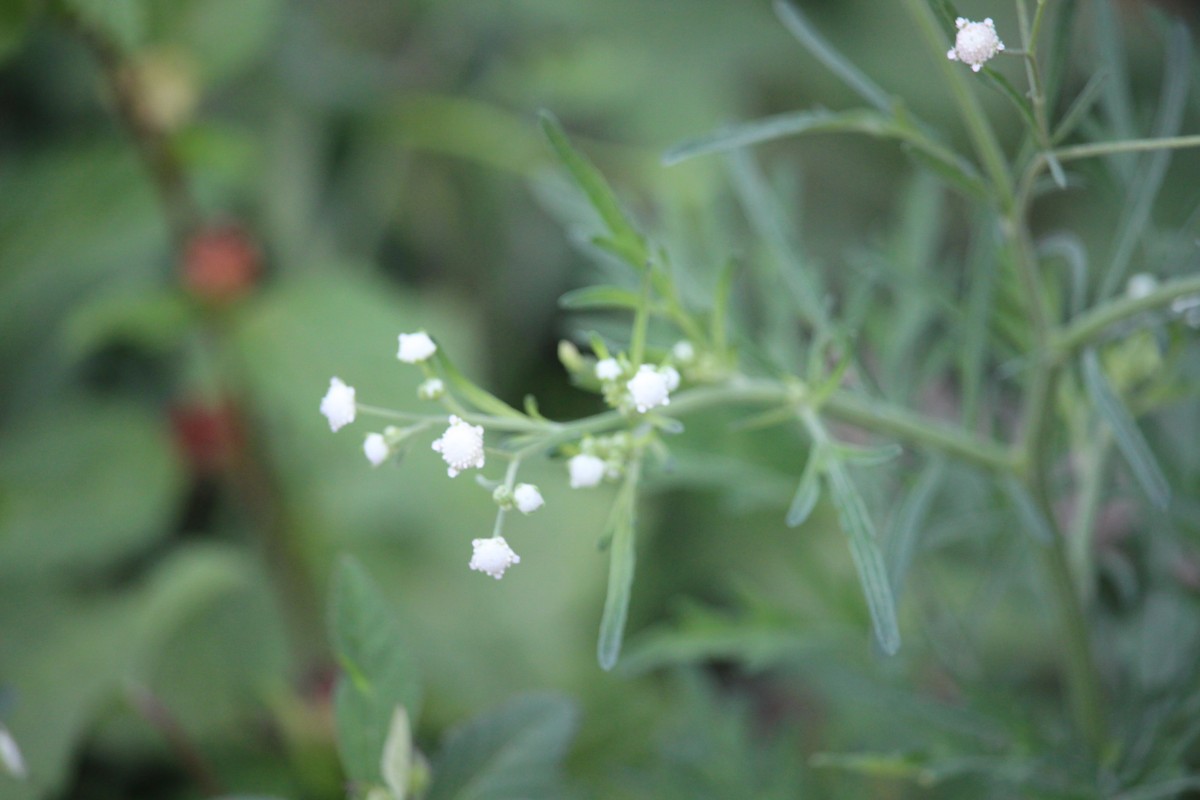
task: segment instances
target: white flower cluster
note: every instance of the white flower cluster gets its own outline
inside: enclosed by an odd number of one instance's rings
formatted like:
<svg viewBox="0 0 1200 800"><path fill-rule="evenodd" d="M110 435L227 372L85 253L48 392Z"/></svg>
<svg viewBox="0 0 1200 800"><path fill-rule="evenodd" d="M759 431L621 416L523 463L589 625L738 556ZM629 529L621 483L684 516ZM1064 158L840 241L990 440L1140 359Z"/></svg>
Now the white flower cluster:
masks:
<svg viewBox="0 0 1200 800"><path fill-rule="evenodd" d="M947 58L969 64L974 72L979 72L986 62L1005 49L995 30L994 22L990 17L980 22L975 22L959 17L956 21L957 32L955 46L947 52Z"/></svg>
<svg viewBox="0 0 1200 800"><path fill-rule="evenodd" d="M645 413L656 407L669 405L671 392L678 388L682 379L677 369L669 364L659 366L642 363L634 370L627 369L627 363L612 357L604 357L594 365L594 375L600 381L606 401L613 407L632 407L639 413Z"/></svg>
<svg viewBox="0 0 1200 800"><path fill-rule="evenodd" d="M451 478L455 477L463 470L471 468L482 468L485 462L484 447L484 430L482 426L473 426L452 414L449 418L449 426L439 439L432 442L432 449L440 453L448 466L448 474Z"/></svg>
<svg viewBox="0 0 1200 800"><path fill-rule="evenodd" d="M483 572L498 580L502 578L507 568L520 562L520 558L511 548L503 537L497 536L487 539L476 539L472 540L473 554L468 565L470 569Z"/></svg>
<svg viewBox="0 0 1200 800"><path fill-rule="evenodd" d="M581 452L571 457L567 463L570 488L591 488L599 485L603 480L616 478L621 475L632 448L632 439L627 432L619 432L609 436L599 437L585 437L580 444Z"/></svg>

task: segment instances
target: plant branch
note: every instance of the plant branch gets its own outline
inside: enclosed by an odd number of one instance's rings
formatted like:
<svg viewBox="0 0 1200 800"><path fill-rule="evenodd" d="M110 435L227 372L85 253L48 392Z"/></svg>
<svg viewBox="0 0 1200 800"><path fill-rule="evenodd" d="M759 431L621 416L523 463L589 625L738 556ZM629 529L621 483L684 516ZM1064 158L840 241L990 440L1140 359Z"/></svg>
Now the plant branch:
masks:
<svg viewBox="0 0 1200 800"><path fill-rule="evenodd" d="M1059 359L1065 358L1096 341L1112 326L1145 312L1165 307L1177 298L1200 293L1200 274L1171 281L1144 296L1136 298L1125 297L1112 300L1078 317L1058 335L1055 347Z"/></svg>
<svg viewBox="0 0 1200 800"><path fill-rule="evenodd" d="M1052 150L1053 155L1061 161L1067 161L1120 153L1200 147L1200 135L1135 139L1078 145Z"/></svg>

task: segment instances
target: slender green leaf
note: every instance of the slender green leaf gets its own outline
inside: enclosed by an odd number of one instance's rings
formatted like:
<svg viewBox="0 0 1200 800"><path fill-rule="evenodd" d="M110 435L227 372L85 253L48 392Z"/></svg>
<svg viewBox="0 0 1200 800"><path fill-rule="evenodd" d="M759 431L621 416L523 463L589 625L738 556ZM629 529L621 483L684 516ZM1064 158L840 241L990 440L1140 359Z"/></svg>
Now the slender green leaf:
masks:
<svg viewBox="0 0 1200 800"><path fill-rule="evenodd" d="M1193 790L1200 790L1200 775L1189 775L1163 781L1158 783L1124 792L1113 796L1113 800L1162 800L1179 797L1181 793Z"/></svg>
<svg viewBox="0 0 1200 800"><path fill-rule="evenodd" d="M774 260L773 269L760 269L756 280L762 306L768 314L773 314L769 329L776 334L775 338L790 342L794 337L784 335L786 329L793 324L789 310L777 300L781 286L789 295L793 306L801 312L809 323L819 330L827 329L830 324L823 303L825 293L820 276L809 259L804 258L789 236L786 221L788 217L751 154L742 148L731 152L729 158L731 177L740 204L756 236L766 244Z"/></svg>
<svg viewBox="0 0 1200 800"><path fill-rule="evenodd" d="M578 723L578 713L574 704L563 696L547 693L521 696L496 710L477 717L449 734L443 748L433 763L433 781L426 800L556 800L564 796L560 763L565 755Z"/></svg>
<svg viewBox="0 0 1200 800"><path fill-rule="evenodd" d="M710 318L710 328L713 342L718 352L724 352L728 343L728 334L729 308L734 280L737 275L738 263L731 258L722 269L717 282Z"/></svg>
<svg viewBox="0 0 1200 800"><path fill-rule="evenodd" d="M1107 71L1102 70L1095 73L1088 81L1067 110L1058 124L1051 137L1051 143L1057 145L1071 135L1101 97L1101 93L1109 76Z"/></svg>
<svg viewBox="0 0 1200 800"><path fill-rule="evenodd" d="M611 511L606 536L610 543L610 564L606 598L602 615L597 650L599 665L605 670L611 670L615 665L620 653L628 611L635 568L635 531L636 489L639 471L636 460L629 468L628 473Z"/></svg>
<svg viewBox="0 0 1200 800"><path fill-rule="evenodd" d="M1027 488L1015 477L1009 476L1001 481L1001 486L1011 503L1025 532L1033 538L1038 544L1045 545L1054 541L1055 534L1049 520L1045 517Z"/></svg>
<svg viewBox="0 0 1200 800"><path fill-rule="evenodd" d="M897 512L892 516L884 538L885 560L889 568L889 577L894 593L899 596L910 568L925 519L945 475L944 464L941 460L933 460L925 467Z"/></svg>
<svg viewBox="0 0 1200 800"><path fill-rule="evenodd" d="M882 465L900 456L903 452L903 447L895 442L875 447L863 447L838 443L832 446L840 459L858 466L869 467Z"/></svg>
<svg viewBox="0 0 1200 800"><path fill-rule="evenodd" d="M334 578L329 610L330 635L341 671L334 697L339 749L347 774L354 780L367 784L379 784L384 780L380 768L395 709L401 707L414 714L419 705L420 690L415 667L396 626L394 614L377 587L357 561L345 557L339 564Z"/></svg>
<svg viewBox="0 0 1200 800"><path fill-rule="evenodd" d="M1111 428L1118 448L1129 465L1135 478L1151 502L1160 509L1166 509L1169 505L1171 492L1169 483L1163 471L1132 417L1105 377L1096 352L1089 349L1083 355L1082 361L1085 387L1100 416Z"/></svg>
<svg viewBox="0 0 1200 800"><path fill-rule="evenodd" d="M1104 82L1102 97L1102 106L1108 118L1109 124L1117 139L1130 139L1136 136L1131 89L1131 80L1123 40L1116 17L1115 0L1098 0L1092 3L1092 16L1095 26L1095 37L1100 63L1096 70L1105 70L1112 78Z"/></svg>
<svg viewBox="0 0 1200 800"><path fill-rule="evenodd" d="M1123 282L1137 245L1142 241L1154 203L1160 189L1173 153L1169 148L1145 155L1142 165L1134 174L1127 191L1125 207L1120 217L1121 223L1115 238L1116 244L1113 257L1106 270L1100 287L1099 298L1110 297ZM1154 138L1167 138L1179 134L1187 101L1191 75L1191 34L1181 22L1172 27L1167 44L1163 85L1153 131Z"/></svg>
<svg viewBox="0 0 1200 800"><path fill-rule="evenodd" d="M524 419L525 415L519 411L480 387L462 375L449 359L443 348L439 347L433 357L438 367L449 383L462 398L482 412L497 416Z"/></svg>
<svg viewBox="0 0 1200 800"><path fill-rule="evenodd" d="M831 498L837 512L840 524L849 539L851 553L863 590L871 617L877 642L884 653L891 655L897 652L900 646L900 636L896 614L895 602L888 575L875 535L875 530L862 498L840 462L831 459L825 467Z"/></svg>
<svg viewBox="0 0 1200 800"><path fill-rule="evenodd" d="M975 224L966 278L969 282L965 304L966 309L961 336L960 366L963 397L962 404L963 420L967 429L974 429L980 408L987 351L987 343L998 271L996 261L996 226L988 223L990 212L982 212L975 217L981 224Z"/></svg>
<svg viewBox="0 0 1200 800"><path fill-rule="evenodd" d="M1002 94L1015 106L1023 118L1030 132L1036 136L1038 128L1032 105L1026 96L1017 90L1003 74L992 68L985 66L982 71L988 85Z"/></svg>
<svg viewBox="0 0 1200 800"><path fill-rule="evenodd" d="M788 30L808 51L862 98L881 112L887 113L891 110L892 98L827 41L812 25L799 8L786 0L775 0L774 5L775 12Z"/></svg>
<svg viewBox="0 0 1200 800"><path fill-rule="evenodd" d="M797 488L787 512L786 523L789 527L797 527L803 524L808 518L819 500L822 453L820 446L814 445L810 450L808 458Z"/></svg>
<svg viewBox="0 0 1200 800"><path fill-rule="evenodd" d="M644 240L627 218L622 210L615 194L598 169L581 153L574 148L556 118L549 111L542 111L539 116L542 130L561 162L584 193L612 235L612 247L636 269L644 269L648 260L648 252Z"/></svg>
<svg viewBox="0 0 1200 800"><path fill-rule="evenodd" d="M384 781L391 794L392 800L405 800L410 783L413 749L410 722L404 707L397 707L394 712L382 753L380 768Z"/></svg>
<svg viewBox="0 0 1200 800"><path fill-rule="evenodd" d="M1072 319L1081 313L1086 300L1088 269L1088 259L1086 249L1078 237L1072 234L1062 233L1044 238L1037 243L1037 254L1042 257L1060 257L1069 268L1071 284L1069 312Z"/></svg>
<svg viewBox="0 0 1200 800"><path fill-rule="evenodd" d="M619 309L636 310L642 299L638 292L620 287L600 285L584 287L570 291L562 295L559 300L560 307L571 310Z"/></svg>

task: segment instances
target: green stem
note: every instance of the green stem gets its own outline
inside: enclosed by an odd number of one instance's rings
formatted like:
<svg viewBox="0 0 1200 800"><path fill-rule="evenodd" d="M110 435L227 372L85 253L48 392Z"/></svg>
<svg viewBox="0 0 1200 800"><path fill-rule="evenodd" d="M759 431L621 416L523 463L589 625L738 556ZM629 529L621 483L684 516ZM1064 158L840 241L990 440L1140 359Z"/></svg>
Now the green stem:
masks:
<svg viewBox="0 0 1200 800"><path fill-rule="evenodd" d="M1052 153L1061 161L1067 161L1120 153L1200 147L1200 135L1135 139L1079 145L1056 149Z"/></svg>
<svg viewBox="0 0 1200 800"><path fill-rule="evenodd" d="M909 13L932 50L941 56L939 65L944 77L952 92L962 118L978 155L995 188L999 191L1000 208L1007 210L1012 207L1014 198L1012 180L1008 172L1003 152L988 120L977 100L970 90L958 65L945 58L945 35L932 11L924 0L904 0Z"/></svg>
<svg viewBox="0 0 1200 800"><path fill-rule="evenodd" d="M1110 301L1078 317L1060 333L1055 342L1055 349L1060 359L1066 357L1096 341L1112 326L1145 312L1165 307L1177 298L1200 293L1200 275L1169 281L1147 295L1136 298L1124 297Z"/></svg>
<svg viewBox="0 0 1200 800"><path fill-rule="evenodd" d="M1069 547L1070 560L1080 600L1085 609L1091 603L1094 590L1094 568L1095 527L1100 507L1103 500L1108 461L1112 443L1111 429L1106 425L1099 425L1094 432L1094 446L1084 449L1084 463L1075 505Z"/></svg>

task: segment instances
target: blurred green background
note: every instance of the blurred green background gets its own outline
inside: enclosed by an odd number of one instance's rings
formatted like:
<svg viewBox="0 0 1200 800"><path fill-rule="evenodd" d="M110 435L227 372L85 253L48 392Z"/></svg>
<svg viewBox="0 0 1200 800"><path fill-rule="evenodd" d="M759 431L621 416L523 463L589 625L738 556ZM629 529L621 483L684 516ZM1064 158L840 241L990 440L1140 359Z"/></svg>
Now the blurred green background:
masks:
<svg viewBox="0 0 1200 800"><path fill-rule="evenodd" d="M666 146L727 122L816 105L846 109L856 99L790 37L765 1L703 0L58 0L2 0L0 14L0 617L0 716L28 760L28 782L0 775L0 798L189 798L224 792L307 798L342 797L329 713L330 657L322 618L328 578L338 553L357 553L388 595L425 684L418 743L526 689L560 689L578 700L583 719L567 768L579 797L902 797L910 785L883 765L866 776L808 763L815 752L853 750L937 754L956 741L1011 755L1010 724L1062 726L1054 660L1027 549L1006 531L980 476L955 476L904 603L906 651L895 660L876 658L854 572L828 509L798 532L781 523L805 444L774 431L727 438L722 415L692 422L677 446L677 472L659 478L640 510L641 552L625 665L604 674L593 656L608 560L597 549L610 495L567 490L561 463L536 463L521 478L541 485L547 507L508 531L523 560L500 584L466 571L470 540L490 530L495 506L467 477L451 482L423 442L397 467L369 468L359 446L369 420L332 436L316 408L332 374L357 387L360 402L417 410L415 372L395 363L396 333L427 328L466 373L514 404L531 392L551 418L594 412L597 400L570 387L555 357L557 342L599 324L563 315L556 298L598 275L572 242L576 217L536 127L536 110L552 109L636 211L696 265L699 286L731 255L754 254L719 158L660 168ZM869 140L820 137L763 149L769 179L794 204L796 235L837 284L871 280L872 254L895 252L920 216L957 217L895 148ZM935 65L899 9L889 3L804 2L806 13L853 61L960 142L954 110L930 76ZM1181 662L1153 665L1165 682L1193 680L1198 620L1193 591L1154 594ZM1143 9L1126 7L1134 98L1157 97L1159 40ZM1045 211L1102 242L1121 197L1102 190ZM1181 226L1195 201L1196 158L1182 153L1158 207L1165 226ZM966 767L939 786L949 796L1005 796ZM903 304L885 290L863 307L862 317L888 327ZM1012 8L963 1L960 11L1013 31ZM1200 485L1194 441L1172 457L1177 485ZM1001 96L978 90L1008 140L1019 131ZM923 352L918 342L886 364L894 377L914 373ZM996 680L1031 702L1014 708L1002 694L962 688ZM1081 45L1069 81L1084 83L1094 56ZM1139 630L1143 604L1113 622ZM919 373L896 392L922 398ZM1195 551L1194 523L1181 546Z"/></svg>

